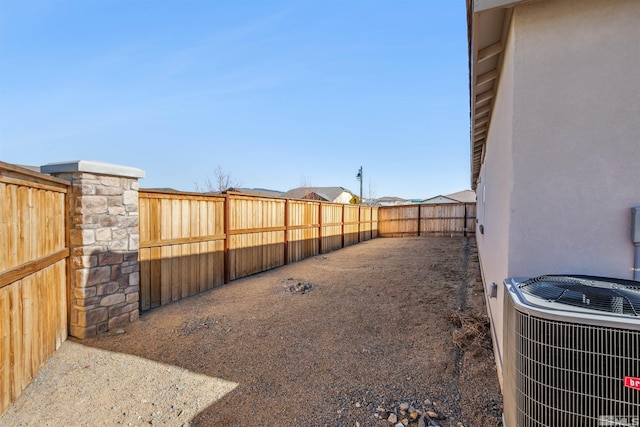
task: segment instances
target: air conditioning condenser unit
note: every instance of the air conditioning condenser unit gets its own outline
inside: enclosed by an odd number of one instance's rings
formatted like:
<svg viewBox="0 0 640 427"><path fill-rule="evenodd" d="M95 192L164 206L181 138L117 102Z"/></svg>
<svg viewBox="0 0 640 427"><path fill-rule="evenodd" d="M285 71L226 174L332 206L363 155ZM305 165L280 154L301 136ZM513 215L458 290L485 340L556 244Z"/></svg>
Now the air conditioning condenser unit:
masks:
<svg viewBox="0 0 640 427"><path fill-rule="evenodd" d="M582 275L553 275L533 278L511 278L504 281L504 348L503 385L505 422L507 427L640 426L640 282Z"/></svg>

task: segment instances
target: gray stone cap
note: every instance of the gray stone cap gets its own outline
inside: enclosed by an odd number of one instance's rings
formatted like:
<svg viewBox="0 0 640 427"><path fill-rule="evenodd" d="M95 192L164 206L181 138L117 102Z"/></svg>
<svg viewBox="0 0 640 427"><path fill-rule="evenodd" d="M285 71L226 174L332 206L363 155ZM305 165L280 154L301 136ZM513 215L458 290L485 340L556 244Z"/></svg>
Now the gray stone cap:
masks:
<svg viewBox="0 0 640 427"><path fill-rule="evenodd" d="M83 172L131 178L145 178L145 173L142 169L90 160L77 160L73 161L51 163L41 166L41 172L49 174L64 173Z"/></svg>

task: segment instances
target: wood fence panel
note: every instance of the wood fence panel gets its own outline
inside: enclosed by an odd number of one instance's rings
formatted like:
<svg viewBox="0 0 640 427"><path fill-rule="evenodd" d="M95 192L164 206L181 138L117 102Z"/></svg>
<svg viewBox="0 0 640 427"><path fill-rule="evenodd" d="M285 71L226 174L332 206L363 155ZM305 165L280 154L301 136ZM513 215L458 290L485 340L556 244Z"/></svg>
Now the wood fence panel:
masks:
<svg viewBox="0 0 640 427"><path fill-rule="evenodd" d="M343 228L342 219L343 215L342 210L345 205L323 203L321 204L322 226L321 234L322 238L320 246L321 252L325 253L342 248L342 232Z"/></svg>
<svg viewBox="0 0 640 427"><path fill-rule="evenodd" d="M421 234L430 235L456 235L461 236L470 231L467 224L475 219L475 204L455 203L450 203L446 204L422 205L421 214Z"/></svg>
<svg viewBox="0 0 640 427"><path fill-rule="evenodd" d="M467 211L466 212L466 217L465 226L468 234L475 234L476 221L477 215L477 203L467 203L466 206Z"/></svg>
<svg viewBox="0 0 640 427"><path fill-rule="evenodd" d="M358 226L359 214L360 206L356 205L344 205L344 246L346 247L358 243L359 235L358 237L359 224Z"/></svg>
<svg viewBox="0 0 640 427"><path fill-rule="evenodd" d="M379 209L379 232L381 236L395 237L414 236L418 236L418 221L419 207L416 205L402 205L404 206L383 207Z"/></svg>
<svg viewBox="0 0 640 427"><path fill-rule="evenodd" d="M360 211L360 242L365 241L374 238L373 233L373 213L375 208L368 206L361 206Z"/></svg>
<svg viewBox="0 0 640 427"><path fill-rule="evenodd" d="M289 212L288 217L289 221L288 228L288 253L289 257L288 262L295 262L319 254L319 250L317 242L319 234L319 203L315 202L296 200L289 200L288 205Z"/></svg>
<svg viewBox="0 0 640 427"><path fill-rule="evenodd" d="M208 252L207 254L208 246L207 242L202 242L195 244L199 246L197 249L198 253L198 271L199 273L197 282L198 286L198 292L203 292L209 289L208 282ZM208 235L208 205L204 202L198 202L198 209L199 207L198 217L199 235Z"/></svg>
<svg viewBox="0 0 640 427"><path fill-rule="evenodd" d="M458 231L463 232L465 218L464 217L464 204L452 204L429 204L421 206L420 231L422 235L441 235L457 233Z"/></svg>
<svg viewBox="0 0 640 427"><path fill-rule="evenodd" d="M380 236L389 237L416 236L461 235L473 234L475 230L475 219L476 207L475 203L445 203L441 204L431 204L396 206L379 208L378 214L379 218L378 227Z"/></svg>
<svg viewBox="0 0 640 427"><path fill-rule="evenodd" d="M264 271L319 254L357 243L360 239L377 237L378 209L306 200L289 200L233 193L222 195L211 195L141 190L139 194L140 242L139 258L141 274L140 309L144 311L209 289L221 283ZM361 215L366 224L358 224Z"/></svg>
<svg viewBox="0 0 640 427"><path fill-rule="evenodd" d="M284 235L285 231L284 216L285 200L253 197L231 194L228 198L230 216L228 228L229 238L230 280L246 276L284 265Z"/></svg>
<svg viewBox="0 0 640 427"><path fill-rule="evenodd" d="M0 180L0 198L3 202L0 221L0 247L4 250L0 251L0 272L6 271L16 267L47 256L66 247L65 238L65 223L66 201L65 192L57 192L28 187L28 180L21 185L7 184Z"/></svg>
<svg viewBox="0 0 640 427"><path fill-rule="evenodd" d="M224 282L224 224L223 220L224 204L224 197L185 193L164 193L141 190L139 196L140 242L139 258L141 272L140 307L143 311L202 292Z"/></svg>
<svg viewBox="0 0 640 427"><path fill-rule="evenodd" d="M372 238L377 238L379 234L379 209L378 207L374 207L371 212L372 230L371 229Z"/></svg>
<svg viewBox="0 0 640 427"><path fill-rule="evenodd" d="M149 226L151 221L149 218L149 198L144 197L144 193L140 190L139 195L139 230L140 246L138 256L140 263L140 291L139 298L141 311L149 310L151 307L151 268L150 264L151 254L151 249L142 247L142 243L150 241L150 233Z"/></svg>
<svg viewBox="0 0 640 427"><path fill-rule="evenodd" d="M11 349L11 306L9 300L9 287L0 288L0 332L0 356L2 356L0 359L0 414L6 410L12 402L11 381L10 375L11 367L10 359Z"/></svg>
<svg viewBox="0 0 640 427"><path fill-rule="evenodd" d="M4 413L11 403L16 400L47 359L67 339L67 266L69 253L66 228L68 182L15 166L0 162L0 276L0 414Z"/></svg>

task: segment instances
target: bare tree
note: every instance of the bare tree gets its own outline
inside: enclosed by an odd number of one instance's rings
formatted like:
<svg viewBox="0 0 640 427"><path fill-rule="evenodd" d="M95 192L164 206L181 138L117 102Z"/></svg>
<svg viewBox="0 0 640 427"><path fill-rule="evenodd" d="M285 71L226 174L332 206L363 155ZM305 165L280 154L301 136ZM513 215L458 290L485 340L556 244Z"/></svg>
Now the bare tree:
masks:
<svg viewBox="0 0 640 427"><path fill-rule="evenodd" d="M242 184L234 178L233 178L231 174L223 169L219 164L214 171L214 176L213 180L208 176L206 177L203 188L196 183L196 191L201 192L217 192L221 193L228 190L232 188L241 186Z"/></svg>
<svg viewBox="0 0 640 427"><path fill-rule="evenodd" d="M374 186L373 185L371 181L372 180L369 180L366 194L362 197L364 197L363 204L369 206L376 206L377 204L377 197Z"/></svg>
<svg viewBox="0 0 640 427"><path fill-rule="evenodd" d="M300 190L303 198L309 193L310 193L312 188L314 187L311 183L310 177L302 176L299 181L298 189Z"/></svg>

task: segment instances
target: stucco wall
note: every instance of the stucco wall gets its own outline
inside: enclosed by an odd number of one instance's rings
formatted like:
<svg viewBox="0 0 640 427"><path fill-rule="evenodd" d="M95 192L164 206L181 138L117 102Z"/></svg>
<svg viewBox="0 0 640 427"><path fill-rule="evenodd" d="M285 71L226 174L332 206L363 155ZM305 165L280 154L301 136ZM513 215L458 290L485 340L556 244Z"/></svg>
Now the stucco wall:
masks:
<svg viewBox="0 0 640 427"><path fill-rule="evenodd" d="M532 276L550 273L577 273L632 278L633 246L630 240L630 206L640 205L640 78L640 2L636 0L557 0L531 3L515 6L505 50L499 85L478 187L478 224L484 225L484 234L476 233L487 294L491 281L501 285L504 278L512 276ZM502 348L502 300L488 298L488 308L493 319L498 347Z"/></svg>
<svg viewBox="0 0 640 427"><path fill-rule="evenodd" d="M511 204L509 274L526 276L569 272L610 276L632 279L633 247L630 238L630 207L640 203L640 57L640 3L636 0L564 0L535 3L515 8L513 18L515 30L514 50L513 189Z"/></svg>
<svg viewBox="0 0 640 427"><path fill-rule="evenodd" d="M349 204L351 199L352 199L353 195L347 192L343 192L332 202L337 203Z"/></svg>

